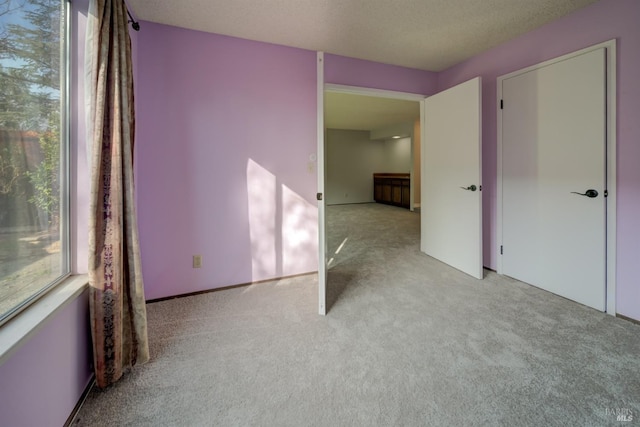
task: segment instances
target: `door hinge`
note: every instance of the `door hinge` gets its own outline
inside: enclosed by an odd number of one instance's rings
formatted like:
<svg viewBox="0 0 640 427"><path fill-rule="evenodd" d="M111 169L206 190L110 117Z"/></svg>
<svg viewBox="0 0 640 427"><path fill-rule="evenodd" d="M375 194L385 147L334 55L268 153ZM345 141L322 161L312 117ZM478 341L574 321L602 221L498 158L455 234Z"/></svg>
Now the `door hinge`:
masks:
<svg viewBox="0 0 640 427"><path fill-rule="evenodd" d="M504 108L504 104L502 98L500 101L500 109L503 109Z"/></svg>
<svg viewBox="0 0 640 427"><path fill-rule="evenodd" d="M323 194L321 193L317 193L317 197L316 195L318 201L324 200L323 199Z"/></svg>
<svg viewBox="0 0 640 427"><path fill-rule="evenodd" d="M503 247L501 244L500 249L500 253L502 256L503 252Z"/></svg>

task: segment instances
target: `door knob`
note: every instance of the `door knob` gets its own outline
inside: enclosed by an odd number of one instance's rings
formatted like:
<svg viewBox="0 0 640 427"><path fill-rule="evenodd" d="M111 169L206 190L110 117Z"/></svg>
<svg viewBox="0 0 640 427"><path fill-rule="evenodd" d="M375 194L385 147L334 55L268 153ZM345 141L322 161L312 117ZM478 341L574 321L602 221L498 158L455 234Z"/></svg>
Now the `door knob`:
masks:
<svg viewBox="0 0 640 427"><path fill-rule="evenodd" d="M467 187L459 187L465 190L472 191L476 191L477 189L476 185L471 185Z"/></svg>
<svg viewBox="0 0 640 427"><path fill-rule="evenodd" d="M577 194L583 196L585 196L591 198L596 198L598 195L598 191L594 189L589 189L585 191L585 193L574 192L570 192L573 194Z"/></svg>

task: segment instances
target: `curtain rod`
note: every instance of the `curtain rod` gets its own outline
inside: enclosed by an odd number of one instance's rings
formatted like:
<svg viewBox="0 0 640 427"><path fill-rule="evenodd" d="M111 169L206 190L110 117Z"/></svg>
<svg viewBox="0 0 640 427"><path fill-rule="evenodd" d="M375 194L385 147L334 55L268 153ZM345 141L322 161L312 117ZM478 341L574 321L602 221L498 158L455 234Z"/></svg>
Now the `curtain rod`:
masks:
<svg viewBox="0 0 640 427"><path fill-rule="evenodd" d="M134 20L131 14L126 6L124 7L127 9L127 13L129 17L128 23L131 23L132 28L136 31L138 31L140 30L140 26L139 22Z"/></svg>

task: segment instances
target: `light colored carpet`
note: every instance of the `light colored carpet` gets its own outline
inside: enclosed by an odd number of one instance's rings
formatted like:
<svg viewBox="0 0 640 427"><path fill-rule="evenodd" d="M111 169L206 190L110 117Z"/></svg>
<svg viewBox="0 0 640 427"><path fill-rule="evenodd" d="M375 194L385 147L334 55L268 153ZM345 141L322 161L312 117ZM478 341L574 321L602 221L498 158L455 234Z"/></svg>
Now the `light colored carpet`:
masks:
<svg viewBox="0 0 640 427"><path fill-rule="evenodd" d="M399 208L370 204L328 207L330 255L334 258L329 278L332 307L327 317L317 316L317 281L314 275L149 304L148 309L152 359L106 391L93 389L73 425L85 426L417 426L474 425L587 426L638 424L640 419L640 327L489 271L481 282L419 253L419 215ZM616 422L615 410L631 412L633 423Z"/></svg>

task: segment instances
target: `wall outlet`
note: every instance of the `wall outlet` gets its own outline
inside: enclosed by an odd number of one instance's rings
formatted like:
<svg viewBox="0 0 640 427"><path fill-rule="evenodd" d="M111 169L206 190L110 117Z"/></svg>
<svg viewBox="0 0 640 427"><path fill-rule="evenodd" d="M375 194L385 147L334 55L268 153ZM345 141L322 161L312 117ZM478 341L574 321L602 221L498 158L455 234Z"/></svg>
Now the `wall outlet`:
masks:
<svg viewBox="0 0 640 427"><path fill-rule="evenodd" d="M202 266L202 256L200 255L193 255L193 268L201 268Z"/></svg>

